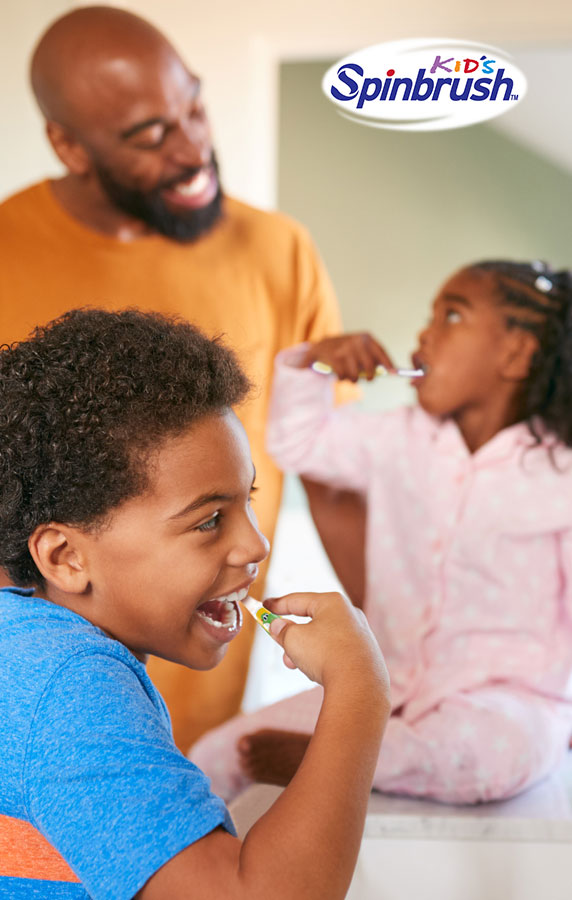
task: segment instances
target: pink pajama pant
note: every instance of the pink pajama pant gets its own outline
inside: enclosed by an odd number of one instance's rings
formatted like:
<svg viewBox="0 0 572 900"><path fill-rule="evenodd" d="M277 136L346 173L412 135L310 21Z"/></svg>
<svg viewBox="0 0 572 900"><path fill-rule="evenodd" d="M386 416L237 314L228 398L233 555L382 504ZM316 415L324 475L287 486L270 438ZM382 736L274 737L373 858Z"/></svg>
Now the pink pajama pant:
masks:
<svg viewBox="0 0 572 900"><path fill-rule="evenodd" d="M401 715L392 715L387 725L374 778L374 787L383 792L430 798L449 803L471 803L509 798L550 773L565 755L571 728L570 712L557 703L515 687L489 686L474 691L455 694L412 722L406 722ZM188 757L212 779L212 789L228 802L250 784L250 779L241 772L236 746L240 736L269 728L312 734L321 705L322 688L315 688L249 714L236 717L203 737L192 747Z"/></svg>

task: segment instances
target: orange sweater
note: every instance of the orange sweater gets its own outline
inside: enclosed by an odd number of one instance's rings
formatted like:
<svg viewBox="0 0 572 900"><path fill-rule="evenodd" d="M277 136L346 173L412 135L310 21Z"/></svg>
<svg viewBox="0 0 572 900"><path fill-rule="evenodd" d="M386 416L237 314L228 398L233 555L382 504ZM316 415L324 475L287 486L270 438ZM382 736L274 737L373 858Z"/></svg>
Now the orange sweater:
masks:
<svg viewBox="0 0 572 900"><path fill-rule="evenodd" d="M47 322L73 307L92 306L114 309L130 306L184 316L212 335L225 334L257 388L239 413L250 439L259 488L255 508L261 529L271 541L281 492L281 475L264 450L264 434L274 356L279 350L304 340L312 340L341 330L338 309L331 284L305 229L282 214L260 211L228 197L223 221L194 244L181 244L158 235L126 243L91 230L74 220L56 201L47 180L17 194L0 205L0 344L25 338L35 325ZM175 673L165 661L151 661L149 670L170 706L176 738L180 746L187 746L197 735L237 711L246 673L250 628L244 628L245 636L234 641L217 679L216 673L195 675L213 685L203 695L193 683L193 703L189 702L190 674Z"/></svg>

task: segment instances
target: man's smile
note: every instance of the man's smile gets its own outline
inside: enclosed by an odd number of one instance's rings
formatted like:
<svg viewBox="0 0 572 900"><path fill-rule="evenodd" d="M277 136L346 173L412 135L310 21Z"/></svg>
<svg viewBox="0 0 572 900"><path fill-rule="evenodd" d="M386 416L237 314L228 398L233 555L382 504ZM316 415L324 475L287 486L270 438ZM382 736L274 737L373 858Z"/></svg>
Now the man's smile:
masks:
<svg viewBox="0 0 572 900"><path fill-rule="evenodd" d="M163 197L170 205L192 209L203 207L212 201L216 195L219 187L217 178L213 165L208 165L184 180L180 181L169 187L162 190Z"/></svg>

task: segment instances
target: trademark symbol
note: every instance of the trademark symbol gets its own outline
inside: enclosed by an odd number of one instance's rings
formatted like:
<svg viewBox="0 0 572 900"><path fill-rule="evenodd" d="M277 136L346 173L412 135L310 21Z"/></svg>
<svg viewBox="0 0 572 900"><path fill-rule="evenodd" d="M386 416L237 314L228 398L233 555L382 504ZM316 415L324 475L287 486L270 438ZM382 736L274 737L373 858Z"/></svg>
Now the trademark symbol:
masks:
<svg viewBox="0 0 572 900"><path fill-rule="evenodd" d="M517 101L519 95L517 94L511 94L510 100Z"/></svg>

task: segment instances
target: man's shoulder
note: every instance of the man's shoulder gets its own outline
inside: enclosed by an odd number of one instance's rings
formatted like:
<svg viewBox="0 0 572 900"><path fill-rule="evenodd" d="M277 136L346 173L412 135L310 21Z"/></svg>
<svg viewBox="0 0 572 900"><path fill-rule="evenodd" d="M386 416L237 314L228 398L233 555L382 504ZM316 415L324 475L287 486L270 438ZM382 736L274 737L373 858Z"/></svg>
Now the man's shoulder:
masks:
<svg viewBox="0 0 572 900"><path fill-rule="evenodd" d="M228 224L234 229L266 241L283 240L281 241L310 243L311 239L307 230L301 223L281 211L263 209L246 203L228 195L225 199L225 214Z"/></svg>
<svg viewBox="0 0 572 900"><path fill-rule="evenodd" d="M12 220L18 220L24 215L35 214L39 205L45 203L46 197L46 188L47 182L41 181L25 188L9 196L0 203L0 222L6 222Z"/></svg>

